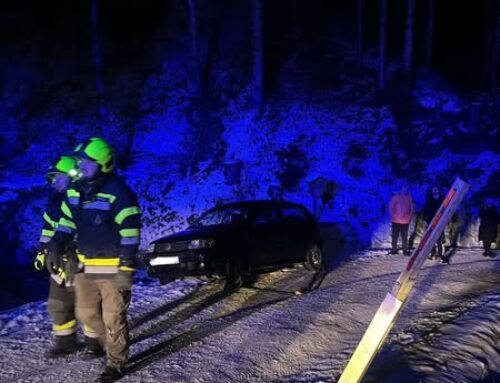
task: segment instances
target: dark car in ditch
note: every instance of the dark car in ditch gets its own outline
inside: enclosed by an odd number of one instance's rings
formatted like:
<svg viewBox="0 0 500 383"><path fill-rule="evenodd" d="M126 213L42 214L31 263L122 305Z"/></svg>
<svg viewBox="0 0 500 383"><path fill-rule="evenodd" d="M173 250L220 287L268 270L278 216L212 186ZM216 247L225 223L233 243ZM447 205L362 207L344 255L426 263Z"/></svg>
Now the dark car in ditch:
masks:
<svg viewBox="0 0 500 383"><path fill-rule="evenodd" d="M322 242L318 225L308 210L300 204L283 201L264 200L232 203L216 207L207 211L194 221L186 230L172 234L154 241L150 244L145 259L149 274L159 279L161 283L168 283L174 279L190 276L200 276L205 275L226 277L226 285L233 284L239 285L248 276L297 264L302 264L310 271L319 271L323 264Z"/></svg>

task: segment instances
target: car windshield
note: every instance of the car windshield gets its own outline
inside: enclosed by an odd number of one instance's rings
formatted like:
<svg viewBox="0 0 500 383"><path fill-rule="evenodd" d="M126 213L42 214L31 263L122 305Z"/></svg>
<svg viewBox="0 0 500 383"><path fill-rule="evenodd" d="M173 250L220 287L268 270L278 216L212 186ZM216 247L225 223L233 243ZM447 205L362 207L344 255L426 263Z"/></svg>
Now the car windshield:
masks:
<svg viewBox="0 0 500 383"><path fill-rule="evenodd" d="M194 221L191 227L201 227L206 226L221 225L242 223L246 221L248 217L248 213L246 209L242 209L241 207L224 207L218 209L212 210L207 212Z"/></svg>

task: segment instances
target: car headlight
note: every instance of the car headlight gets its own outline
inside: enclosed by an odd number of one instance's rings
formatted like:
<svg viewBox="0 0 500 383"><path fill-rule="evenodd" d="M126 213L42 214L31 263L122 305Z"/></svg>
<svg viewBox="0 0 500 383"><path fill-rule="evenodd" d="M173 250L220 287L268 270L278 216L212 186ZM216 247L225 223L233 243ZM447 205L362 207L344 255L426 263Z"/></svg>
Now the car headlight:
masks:
<svg viewBox="0 0 500 383"><path fill-rule="evenodd" d="M208 238L210 239L195 239L190 241L188 245L188 249L196 249L209 248L213 248L215 245L215 239Z"/></svg>
<svg viewBox="0 0 500 383"><path fill-rule="evenodd" d="M146 250L146 253L153 253L155 250L155 245L156 244L153 243L149 244L149 245Z"/></svg>

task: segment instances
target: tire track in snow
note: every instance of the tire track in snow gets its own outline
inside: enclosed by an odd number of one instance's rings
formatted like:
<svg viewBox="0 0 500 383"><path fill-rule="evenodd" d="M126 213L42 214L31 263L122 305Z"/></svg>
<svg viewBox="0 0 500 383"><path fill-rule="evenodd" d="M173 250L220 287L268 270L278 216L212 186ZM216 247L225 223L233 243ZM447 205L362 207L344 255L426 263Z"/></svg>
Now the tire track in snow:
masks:
<svg viewBox="0 0 500 383"><path fill-rule="evenodd" d="M207 337L222 331L241 319L253 314L265 306L281 302L295 296L295 291L301 288L311 278L311 274L300 270L294 270L290 272L276 272L265 275L254 283L253 287L244 287L230 294L221 290L211 288L194 302L190 301L191 306L190 315L195 313L193 317L181 315L185 319L191 319L183 323L174 321L180 329L173 335L166 339L162 337L159 342L139 352L131 357L129 373L137 371L191 345L200 343Z"/></svg>

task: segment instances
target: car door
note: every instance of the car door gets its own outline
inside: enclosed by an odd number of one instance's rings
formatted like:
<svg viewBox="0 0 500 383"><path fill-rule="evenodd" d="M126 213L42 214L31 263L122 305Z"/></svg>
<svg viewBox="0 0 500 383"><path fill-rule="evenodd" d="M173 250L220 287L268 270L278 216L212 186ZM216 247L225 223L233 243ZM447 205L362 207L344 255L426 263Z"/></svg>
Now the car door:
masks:
<svg viewBox="0 0 500 383"><path fill-rule="evenodd" d="M283 262L303 262L311 237L310 228L306 211L302 208L298 206L283 206L279 211L279 216L280 224L284 233L284 257Z"/></svg>
<svg viewBox="0 0 500 383"><path fill-rule="evenodd" d="M284 233L279 224L276 208L270 204L265 206L260 206L252 212L249 218L248 239L248 262L251 269L258 269L270 267L280 263L281 256L286 242Z"/></svg>

